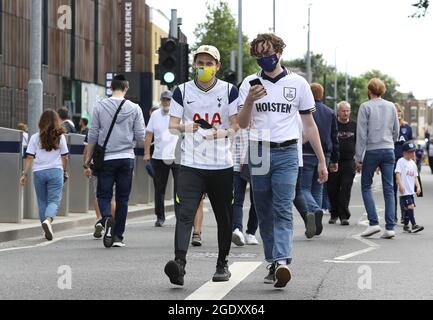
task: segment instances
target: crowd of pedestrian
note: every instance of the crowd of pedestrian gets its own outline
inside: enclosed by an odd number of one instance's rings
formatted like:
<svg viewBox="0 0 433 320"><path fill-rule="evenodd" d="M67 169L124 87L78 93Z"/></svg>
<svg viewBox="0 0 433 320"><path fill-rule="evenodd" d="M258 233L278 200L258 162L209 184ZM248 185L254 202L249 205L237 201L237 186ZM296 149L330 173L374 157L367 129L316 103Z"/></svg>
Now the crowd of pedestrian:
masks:
<svg viewBox="0 0 433 320"><path fill-rule="evenodd" d="M360 106L356 123L351 117L351 104L347 101L339 102L335 112L323 102L325 88L319 83L310 84L302 77L284 67L281 60L286 44L275 34L260 34L251 42L250 55L256 59L260 71L247 77L238 87L219 79L217 75L221 67L221 57L218 49L210 45L201 45L193 55L195 78L161 94L159 107L152 108L149 122L146 127L141 107L125 98L130 84L123 75L116 75L111 84L113 95L98 102L94 109L91 126L87 118L81 118L78 131L70 118L68 109L46 110L39 120L39 132L31 137L26 136L25 165L20 182L24 186L32 169L41 223L47 240L54 239L52 224L60 204L63 185L68 177L68 149L64 134L81 132L85 136L84 173L93 183L96 215L94 238L103 238L104 247L125 247L124 237L134 168L134 148L137 142L144 143L144 160L154 183L155 227L162 228L166 222L165 196L169 175L172 174L176 223L174 238L174 258L165 265L164 271L172 284L184 286L189 245L202 246L203 203L205 198L209 199L217 223L218 255L213 282L229 281L231 276L228 261L231 246L260 245L255 233L260 233L265 259L269 263L264 282L283 289L293 277L289 267L293 259L293 206L297 209L305 224L305 234L308 239L322 235L324 213L329 209L329 225L350 226L350 198L356 172L361 173L362 197L370 225L360 236L369 237L382 231L372 191L373 178L379 167L385 203L385 229L381 237L387 239L395 237L398 206L401 212L401 221L405 232L416 233L425 229L414 221L415 195L422 195L419 174L425 151L414 143L412 129L404 120L402 107L383 98L387 88L382 80L375 78L368 82L368 100ZM250 190L248 222L245 229L243 214L248 185ZM433 174L433 137L425 146ZM20 130L27 130L22 123Z"/></svg>

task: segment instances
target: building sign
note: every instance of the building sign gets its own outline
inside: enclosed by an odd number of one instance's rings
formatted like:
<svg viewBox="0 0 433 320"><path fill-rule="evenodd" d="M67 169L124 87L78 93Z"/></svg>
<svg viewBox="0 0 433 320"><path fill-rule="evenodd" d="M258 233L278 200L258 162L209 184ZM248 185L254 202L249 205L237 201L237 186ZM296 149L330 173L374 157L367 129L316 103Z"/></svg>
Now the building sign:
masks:
<svg viewBox="0 0 433 320"><path fill-rule="evenodd" d="M123 1L122 26L123 39L122 48L122 56L123 72L132 72L134 63L133 58L133 47L134 43L133 42L134 38L133 27L133 9L134 9L133 5L133 1Z"/></svg>

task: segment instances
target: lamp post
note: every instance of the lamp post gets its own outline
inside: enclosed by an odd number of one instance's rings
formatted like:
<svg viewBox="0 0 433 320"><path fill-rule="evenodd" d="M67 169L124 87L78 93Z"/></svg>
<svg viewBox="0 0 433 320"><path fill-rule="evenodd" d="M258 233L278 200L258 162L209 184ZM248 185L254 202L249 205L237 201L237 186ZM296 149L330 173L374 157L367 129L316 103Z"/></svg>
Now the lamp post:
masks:
<svg viewBox="0 0 433 320"><path fill-rule="evenodd" d="M241 83L243 79L243 52L242 21L242 0L238 0L238 52L238 56L237 77L237 83Z"/></svg>
<svg viewBox="0 0 433 320"><path fill-rule="evenodd" d="M310 9L312 4L309 4L308 7L308 23L307 42L307 59L306 63L307 67L307 80L310 84L312 82L312 78L311 61L310 42L311 25L310 14Z"/></svg>
<svg viewBox="0 0 433 320"><path fill-rule="evenodd" d="M273 32L275 35L276 29L276 0L273 0Z"/></svg>

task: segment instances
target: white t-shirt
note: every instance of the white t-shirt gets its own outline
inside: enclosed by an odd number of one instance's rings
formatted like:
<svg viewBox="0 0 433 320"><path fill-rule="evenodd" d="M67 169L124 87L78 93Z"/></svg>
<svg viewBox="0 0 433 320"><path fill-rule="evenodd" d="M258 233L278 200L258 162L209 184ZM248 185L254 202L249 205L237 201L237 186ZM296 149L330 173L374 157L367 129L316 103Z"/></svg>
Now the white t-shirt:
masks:
<svg viewBox="0 0 433 320"><path fill-rule="evenodd" d="M181 119L183 123L189 124L199 119L203 119L213 126L219 129L230 129L230 117L238 114L238 91L236 87L224 81L217 79L214 85L206 90L200 87L194 80L181 85L174 91L173 97L170 108L170 116ZM199 169L214 170L227 169L233 166L233 161L230 149L231 144L230 139L207 140L202 137L213 132L200 129L196 134L185 134L182 144L182 157L181 164L185 166Z"/></svg>
<svg viewBox="0 0 433 320"><path fill-rule="evenodd" d="M42 148L40 141L39 133L35 133L30 139L26 153L27 154L35 157L33 166L32 171L35 172L49 169L53 169L58 168L63 170L63 167L61 157L70 154L67 146L66 139L64 135L61 136L60 141L59 149L50 151L49 152Z"/></svg>
<svg viewBox="0 0 433 320"><path fill-rule="evenodd" d="M405 193L400 195L403 196L410 195L414 195L415 193L415 184L416 180L415 180L418 175L418 172L416 164L413 160L407 160L403 158L400 158L397 163L396 166L395 173L400 173L401 180L403 185L405 189Z"/></svg>
<svg viewBox="0 0 433 320"><path fill-rule="evenodd" d="M303 138L299 133L297 114L307 114L315 111L315 103L310 86L306 80L300 76L285 69L283 73L275 79L268 78L262 71L257 74L249 76L245 79L240 89L239 98L239 106L243 106L251 88L250 81L259 78L267 92L267 96L255 102L252 110L250 128L250 140L257 141L268 141L280 143L290 140Z"/></svg>
<svg viewBox="0 0 433 320"><path fill-rule="evenodd" d="M145 131L152 133L154 136L154 152L152 158L159 160L175 160L175 151L178 140L178 136L174 135L170 133L169 128L170 117L169 113L165 113L162 109L160 109L153 112L151 116L148 124Z"/></svg>

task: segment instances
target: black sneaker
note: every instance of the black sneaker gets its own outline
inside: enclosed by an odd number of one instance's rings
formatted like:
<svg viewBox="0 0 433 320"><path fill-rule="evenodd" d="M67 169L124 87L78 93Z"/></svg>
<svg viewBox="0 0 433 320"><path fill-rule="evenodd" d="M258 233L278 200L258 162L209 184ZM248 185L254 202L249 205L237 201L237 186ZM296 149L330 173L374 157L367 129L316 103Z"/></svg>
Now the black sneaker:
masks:
<svg viewBox="0 0 433 320"><path fill-rule="evenodd" d="M341 220L341 225L344 226L349 226L350 225L349 220L345 219Z"/></svg>
<svg viewBox="0 0 433 320"><path fill-rule="evenodd" d="M113 244L112 246L114 247L121 248L126 246L123 240L122 241L119 237L115 236L114 237Z"/></svg>
<svg viewBox="0 0 433 320"><path fill-rule="evenodd" d="M423 226L415 225L413 226L412 227L412 233L417 233L424 230L424 227Z"/></svg>
<svg viewBox="0 0 433 320"><path fill-rule="evenodd" d="M337 218L331 218L328 223L334 225L332 224L336 224L337 220Z"/></svg>
<svg viewBox="0 0 433 320"><path fill-rule="evenodd" d="M321 210L319 210L315 212L316 231L316 236L320 235L322 233L323 229L322 218L323 220L323 211Z"/></svg>
<svg viewBox="0 0 433 320"><path fill-rule="evenodd" d="M269 265L268 264L267 268L269 271L268 275L264 278L264 283L267 284L273 284L275 283L275 279L276 263L273 263Z"/></svg>
<svg viewBox="0 0 433 320"><path fill-rule="evenodd" d="M410 233L412 232L409 226L410 225L404 225L403 230L404 231Z"/></svg>
<svg viewBox="0 0 433 320"><path fill-rule="evenodd" d="M102 238L103 235L102 234L104 230L103 224L99 221L95 224L94 230L95 228L94 233L93 235L95 239L99 239Z"/></svg>
<svg viewBox="0 0 433 320"><path fill-rule="evenodd" d="M198 234L194 233L192 237L192 243L191 241L192 246L197 247L203 246L202 245L202 243L201 234Z"/></svg>
<svg viewBox="0 0 433 320"><path fill-rule="evenodd" d="M277 288L284 288L291 279L292 277L291 272L288 266L286 265L278 265L278 266L275 273L275 278L274 287Z"/></svg>
<svg viewBox="0 0 433 320"><path fill-rule="evenodd" d="M173 261L169 261L166 265L164 270L165 274L169 277L171 283L175 285L183 286L184 284L184 275L186 274L185 269L185 264L187 263L179 259L177 259Z"/></svg>
<svg viewBox="0 0 433 320"><path fill-rule="evenodd" d="M157 219L157 221L155 223L155 227L163 227L163 226L165 222L165 220L161 219Z"/></svg>
<svg viewBox="0 0 433 320"><path fill-rule="evenodd" d="M108 217L105 222L105 231L103 241L104 245L106 248L110 248L113 246L114 238L114 234L115 222L113 218L109 217Z"/></svg>
<svg viewBox="0 0 433 320"><path fill-rule="evenodd" d="M229 270L228 263L227 261L218 261L217 264L215 273L212 280L214 282L225 282L230 280L231 274Z"/></svg>
<svg viewBox="0 0 433 320"><path fill-rule="evenodd" d="M305 218L305 222L306 226L305 236L309 239L313 238L316 234L316 230L315 215L312 213L307 213Z"/></svg>

